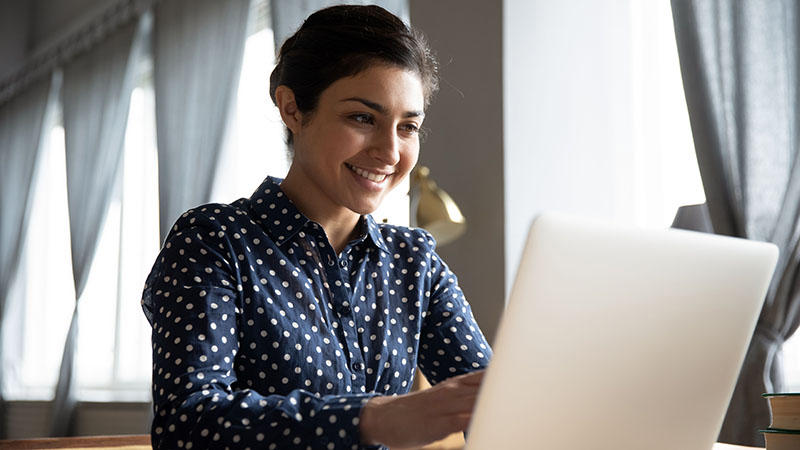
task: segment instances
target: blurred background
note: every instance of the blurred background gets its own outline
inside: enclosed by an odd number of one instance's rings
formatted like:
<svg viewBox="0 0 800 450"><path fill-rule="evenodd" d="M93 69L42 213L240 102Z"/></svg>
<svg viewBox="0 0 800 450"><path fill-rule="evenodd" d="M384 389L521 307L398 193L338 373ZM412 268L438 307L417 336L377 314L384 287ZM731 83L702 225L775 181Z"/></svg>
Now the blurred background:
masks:
<svg viewBox="0 0 800 450"><path fill-rule="evenodd" d="M183 210L210 201L227 203L250 195L266 175L283 176L288 167L282 124L267 94L276 46L313 10L338 2L274 0L0 0L0 154L6 180L2 186L4 219L2 293L0 438L149 432L150 330L139 305L141 289L167 229ZM451 195L466 219L466 233L438 250L454 270L488 339L493 340L531 219L542 210L559 211L648 227L670 227L680 206L706 203L689 117L673 20L673 8L693 2L628 0L401 0L369 2L385 6L424 32L441 61L440 91L427 112L420 162L430 168L430 178ZM406 183L375 214L376 219L407 225L413 216ZM784 390L800 390L800 342L791 339L782 345ZM792 166L794 142L779 160ZM696 1L696 10L715 2Z"/></svg>

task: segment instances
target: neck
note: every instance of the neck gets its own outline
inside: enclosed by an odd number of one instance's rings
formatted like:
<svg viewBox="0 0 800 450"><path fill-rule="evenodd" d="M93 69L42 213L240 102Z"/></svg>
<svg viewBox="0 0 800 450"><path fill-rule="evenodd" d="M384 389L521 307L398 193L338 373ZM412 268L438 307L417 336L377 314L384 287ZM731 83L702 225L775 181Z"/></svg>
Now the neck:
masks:
<svg viewBox="0 0 800 450"><path fill-rule="evenodd" d="M285 179L280 185L283 192L297 207L304 215L322 226L329 241L338 255L350 241L356 237L360 215L344 207L334 205L328 198L325 193L318 192L306 183L304 183L290 170Z"/></svg>

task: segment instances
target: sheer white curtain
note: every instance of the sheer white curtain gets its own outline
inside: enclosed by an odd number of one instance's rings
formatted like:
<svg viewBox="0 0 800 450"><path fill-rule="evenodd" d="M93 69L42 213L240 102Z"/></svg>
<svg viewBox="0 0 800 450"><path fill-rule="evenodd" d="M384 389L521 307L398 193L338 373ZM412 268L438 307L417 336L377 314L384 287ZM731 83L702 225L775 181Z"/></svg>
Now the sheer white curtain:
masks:
<svg viewBox="0 0 800 450"><path fill-rule="evenodd" d="M159 155L160 222L161 238L165 237L174 220L187 209L209 201L220 149L222 144L231 102L239 78L251 0L234 0L222 2L214 0L171 0L159 3L155 11L154 48L154 73L156 100L157 134Z"/></svg>
<svg viewBox="0 0 800 450"><path fill-rule="evenodd" d="M75 356L78 328L78 303L84 291L102 227L118 175L136 64L142 50L147 21L143 20L122 27L100 45L75 59L64 67L64 85L63 108L66 149L67 189L69 208L73 274L76 296L75 309L65 345L56 394L50 433L57 437L71 434L71 424L76 403L74 375L75 371Z"/></svg>
<svg viewBox="0 0 800 450"><path fill-rule="evenodd" d="M0 212L0 292L0 329L5 335L7 297L18 268L29 215L32 183L46 126L45 116L58 90L58 83L47 79L29 87L26 91L0 106ZM0 437L5 435L6 411L4 398L0 390ZM0 361L4 361L2 345L0 346ZM2 384L4 371L0 371L0 387Z"/></svg>

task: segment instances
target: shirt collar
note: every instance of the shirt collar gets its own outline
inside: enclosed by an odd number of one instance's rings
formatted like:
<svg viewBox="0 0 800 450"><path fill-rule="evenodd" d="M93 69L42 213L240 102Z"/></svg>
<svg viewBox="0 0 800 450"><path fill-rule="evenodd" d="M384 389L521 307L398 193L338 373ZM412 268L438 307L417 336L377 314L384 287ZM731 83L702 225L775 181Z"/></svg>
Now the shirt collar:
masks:
<svg viewBox="0 0 800 450"><path fill-rule="evenodd" d="M365 215L365 220L367 228L367 234L373 242L375 246L387 253L391 253L389 249L380 232L379 227L371 215Z"/></svg>
<svg viewBox="0 0 800 450"><path fill-rule="evenodd" d="M254 220L263 226L276 244L280 246L300 231L309 221L279 187L282 179L268 176L250 198L251 207L255 214Z"/></svg>
<svg viewBox="0 0 800 450"><path fill-rule="evenodd" d="M275 243L279 246L293 237L307 225L310 221L285 194L280 187L282 179L270 176L266 178L250 198L251 207L255 214L254 220L263 226ZM390 253L388 247L381 234L379 226L371 215L364 215L359 224L363 227L366 223L366 236L362 235L358 240L364 240L368 237L376 247L385 252Z"/></svg>

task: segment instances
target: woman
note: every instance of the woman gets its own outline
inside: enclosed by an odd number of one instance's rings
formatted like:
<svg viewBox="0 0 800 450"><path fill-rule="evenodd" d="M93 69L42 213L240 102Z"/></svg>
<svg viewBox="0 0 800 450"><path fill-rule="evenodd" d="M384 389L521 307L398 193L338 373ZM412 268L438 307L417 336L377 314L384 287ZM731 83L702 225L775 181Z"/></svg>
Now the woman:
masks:
<svg viewBox="0 0 800 450"><path fill-rule="evenodd" d="M403 447L423 445L467 428L480 380L492 354L453 275L434 251L435 242L425 230L379 224L369 215L415 166L419 150L419 134L427 103L437 87L436 63L424 41L398 18L377 6L336 6L316 12L283 44L271 80L271 95L285 123L294 160L284 181L269 177L252 196L229 205L211 204L188 211L174 225L147 281L143 297L144 309L153 326L153 376L154 416L152 431L153 448L357 448L376 445ZM417 365L435 387L408 395Z"/></svg>

